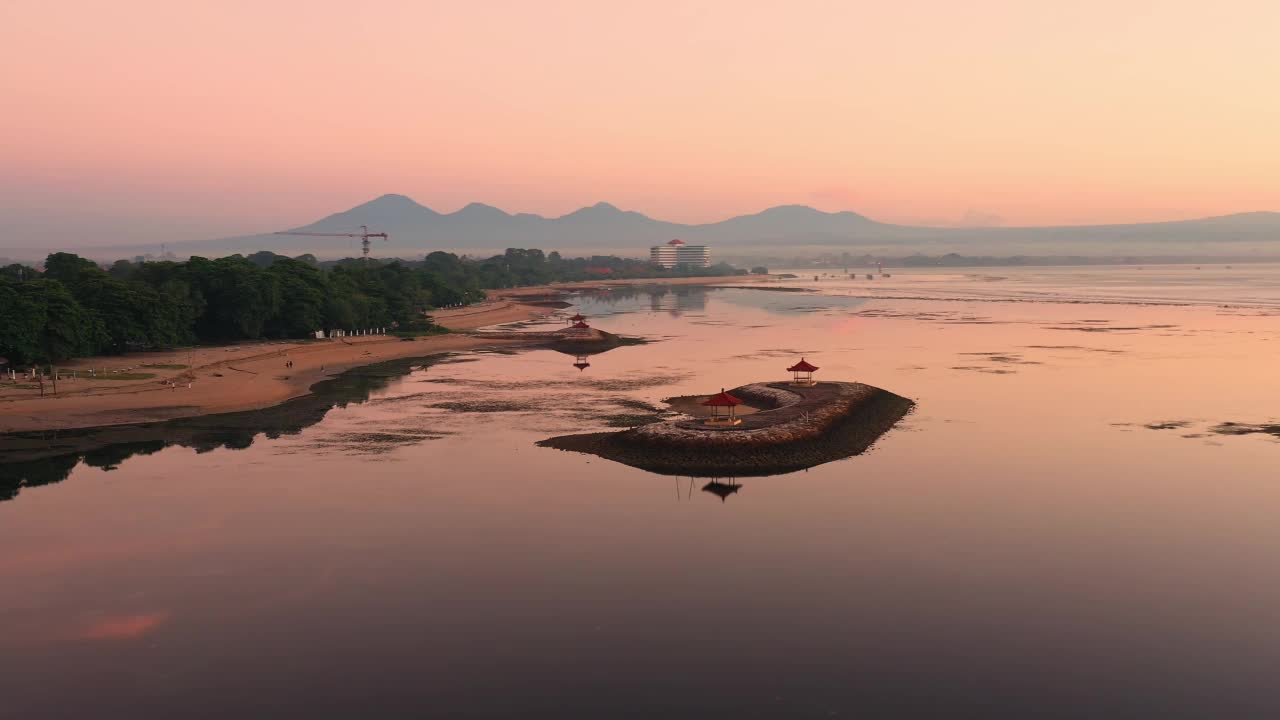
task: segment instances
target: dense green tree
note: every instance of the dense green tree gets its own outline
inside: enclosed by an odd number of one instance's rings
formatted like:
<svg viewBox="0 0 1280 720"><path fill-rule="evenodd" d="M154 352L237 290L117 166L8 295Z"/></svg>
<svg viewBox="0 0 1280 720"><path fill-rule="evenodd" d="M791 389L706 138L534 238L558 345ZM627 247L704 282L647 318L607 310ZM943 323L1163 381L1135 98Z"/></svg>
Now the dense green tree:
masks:
<svg viewBox="0 0 1280 720"><path fill-rule="evenodd" d="M16 281L33 278L36 274L32 268L16 263L14 263L0 268L0 278L4 278Z"/></svg>
<svg viewBox="0 0 1280 720"><path fill-rule="evenodd" d="M126 259L122 259L117 261L106 271L110 276L122 280L126 280L131 279L136 271L138 266Z"/></svg>
<svg viewBox="0 0 1280 720"><path fill-rule="evenodd" d="M287 256L279 255L273 252L264 250L253 253L246 258L249 262L258 267L267 268L273 265L278 261L283 260L288 260Z"/></svg>
<svg viewBox="0 0 1280 720"><path fill-rule="evenodd" d="M284 258L278 260L267 269L268 275L272 276L279 291L280 304L279 309L266 324L267 334L276 337L299 338L308 336L317 329L324 328L327 284L324 274L317 268L295 260Z"/></svg>
<svg viewBox="0 0 1280 720"><path fill-rule="evenodd" d="M241 256L235 255L212 261L194 256L187 262L191 280L205 311L196 319L196 332L199 337L210 339L256 339L262 337L267 320L278 311L280 303L279 290L275 278Z"/></svg>
<svg viewBox="0 0 1280 720"><path fill-rule="evenodd" d="M19 284L6 277L0 277L0 329L0 356L13 363L25 365L42 359L41 338L45 315L45 307L34 302L29 292L24 291Z"/></svg>
<svg viewBox="0 0 1280 720"><path fill-rule="evenodd" d="M44 278L57 280L69 289L73 290L80 282L83 277L102 273L101 269L93 262L70 253L53 253L48 256L45 262Z"/></svg>
<svg viewBox="0 0 1280 720"><path fill-rule="evenodd" d="M20 283L0 280L0 354L12 363L24 365L57 361L98 352L101 343L102 328L79 304L59 281L42 278Z"/></svg>

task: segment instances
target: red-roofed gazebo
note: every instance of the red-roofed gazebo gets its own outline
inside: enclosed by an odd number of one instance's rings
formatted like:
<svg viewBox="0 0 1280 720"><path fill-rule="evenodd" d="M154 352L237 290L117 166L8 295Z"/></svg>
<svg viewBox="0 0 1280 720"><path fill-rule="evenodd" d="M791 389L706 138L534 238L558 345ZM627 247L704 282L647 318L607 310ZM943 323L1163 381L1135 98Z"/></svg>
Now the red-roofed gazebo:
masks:
<svg viewBox="0 0 1280 720"><path fill-rule="evenodd" d="M736 406L743 404L741 400L729 394L722 389L720 393L710 397L700 404L712 408L713 415L704 422L710 425L737 425L742 421L736 417Z"/></svg>
<svg viewBox="0 0 1280 720"><path fill-rule="evenodd" d="M812 386L816 384L813 378L813 372L820 369L803 359L799 362L786 370L795 374L792 385L803 386Z"/></svg>
<svg viewBox="0 0 1280 720"><path fill-rule="evenodd" d="M569 319L573 322L582 322L586 320L584 316L580 314L576 314Z"/></svg>

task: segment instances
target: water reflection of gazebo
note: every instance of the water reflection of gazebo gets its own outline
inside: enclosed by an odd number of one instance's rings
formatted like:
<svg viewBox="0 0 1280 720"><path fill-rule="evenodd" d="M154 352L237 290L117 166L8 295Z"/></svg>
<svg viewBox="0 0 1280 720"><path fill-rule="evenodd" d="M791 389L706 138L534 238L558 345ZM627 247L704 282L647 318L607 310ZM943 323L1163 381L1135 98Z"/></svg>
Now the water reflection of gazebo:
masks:
<svg viewBox="0 0 1280 720"><path fill-rule="evenodd" d="M563 347L553 346L549 348L555 352L565 355L572 356L574 359L572 365L580 371L584 371L588 368L592 366L591 360L604 353L616 349L616 347L610 346L605 346L601 349L588 349L582 344L574 344L570 343Z"/></svg>
<svg viewBox="0 0 1280 720"><path fill-rule="evenodd" d="M742 486L736 482L736 478L726 478L727 482L722 482L722 479L713 479L701 488L702 491L710 493L719 497L724 502L729 496L738 492Z"/></svg>
<svg viewBox="0 0 1280 720"><path fill-rule="evenodd" d="M713 478L702 486L701 490L719 497L723 501L729 496L738 493L742 487L735 478ZM681 490L682 480L679 476L675 481L676 496L678 500L691 500L695 479L690 475L687 491Z"/></svg>

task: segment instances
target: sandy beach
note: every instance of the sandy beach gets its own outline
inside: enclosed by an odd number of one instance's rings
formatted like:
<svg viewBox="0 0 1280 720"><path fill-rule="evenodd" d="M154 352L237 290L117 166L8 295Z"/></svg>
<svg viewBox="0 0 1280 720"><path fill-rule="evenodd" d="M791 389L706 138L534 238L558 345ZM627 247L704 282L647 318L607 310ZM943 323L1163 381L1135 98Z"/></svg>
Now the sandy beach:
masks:
<svg viewBox="0 0 1280 720"><path fill-rule="evenodd" d="M727 277L565 283L495 292L485 303L433 312L434 321L456 333L405 340L391 336L360 336L314 341L269 341L77 359L57 365L61 372L74 372L76 378L59 380L56 396L50 382L43 397L28 382L0 383L0 433L57 430L154 421L263 408L306 394L315 383L351 368L392 359L495 347L516 347L529 344L524 340L473 336L464 331L539 317L556 311L553 300L559 294L630 285L704 285L726 282L762 281L765 277ZM138 379L106 379L115 375L149 375Z"/></svg>

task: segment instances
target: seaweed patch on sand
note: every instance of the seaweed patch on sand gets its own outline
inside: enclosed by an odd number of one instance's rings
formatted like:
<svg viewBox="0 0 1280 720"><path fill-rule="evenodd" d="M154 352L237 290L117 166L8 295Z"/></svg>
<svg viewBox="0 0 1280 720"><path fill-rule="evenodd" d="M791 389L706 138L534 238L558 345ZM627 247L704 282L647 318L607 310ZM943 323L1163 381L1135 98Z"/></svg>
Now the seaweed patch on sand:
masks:
<svg viewBox="0 0 1280 720"><path fill-rule="evenodd" d="M1015 365L1038 365L1042 362L1024 359L1021 354L1012 352L963 352L957 354L987 361L996 365L961 365L953 366L949 369L1000 375L1016 374L1016 370L1006 366Z"/></svg>
<svg viewBox="0 0 1280 720"><path fill-rule="evenodd" d="M424 441L442 439L456 433L422 429L393 429L381 431L355 431L334 433L313 440L304 447L294 452L329 452L346 455L354 454L371 456L385 454L394 449L415 445Z"/></svg>
<svg viewBox="0 0 1280 720"><path fill-rule="evenodd" d="M766 349L744 354L734 355L729 359L738 360L753 360L763 358L792 358L796 356L814 355L819 352L815 350L809 350L785 348L777 348L775 349Z"/></svg>
<svg viewBox="0 0 1280 720"><path fill-rule="evenodd" d="M1013 370L1004 368L996 368L971 365L966 366L953 366L949 369L978 372L988 374L1007 375L1017 373Z"/></svg>
<svg viewBox="0 0 1280 720"><path fill-rule="evenodd" d="M1073 351L1098 353L1113 354L1125 354L1126 350L1091 347L1074 345L1029 345L1023 346L1029 349L1050 350Z"/></svg>
<svg viewBox="0 0 1280 720"><path fill-rule="evenodd" d="M1280 442L1280 421L1271 421L1258 423L1224 422L1210 425L1202 421L1182 420L1143 423L1139 425L1132 423L1111 423L1115 427L1131 427L1138 426L1151 430L1192 430L1179 436L1190 439L1200 439L1211 435L1230 436L1263 435Z"/></svg>
<svg viewBox="0 0 1280 720"><path fill-rule="evenodd" d="M1004 352L963 352L959 355L980 357L985 359L990 362L1009 364L1031 365L1044 364L1038 361L1026 360L1020 353Z"/></svg>
<svg viewBox="0 0 1280 720"><path fill-rule="evenodd" d="M1276 422L1255 424L1231 422L1224 422L1209 428L1209 432L1219 435L1242 435L1261 434L1268 435L1280 440L1280 423Z"/></svg>
<svg viewBox="0 0 1280 720"><path fill-rule="evenodd" d="M927 322L950 324L987 325L994 324L1014 324L1018 321L1002 320L995 320L989 317L956 311L909 311L881 308L869 308L849 314L855 316L876 318L899 319L909 319Z"/></svg>
<svg viewBox="0 0 1280 720"><path fill-rule="evenodd" d="M500 413L533 411L539 409L535 403L499 400L471 400L469 401L453 401L439 402L430 405L427 407L455 412L474 413Z"/></svg>
<svg viewBox="0 0 1280 720"><path fill-rule="evenodd" d="M1145 428L1153 430L1160 430L1183 429L1191 425L1191 421L1163 421L1144 424Z"/></svg>
<svg viewBox="0 0 1280 720"><path fill-rule="evenodd" d="M1162 330L1177 329L1178 325L1166 324L1157 324L1134 326L1120 326L1102 325L1108 321L1085 320L1075 324L1068 323L1056 326L1047 326L1043 328L1048 330L1071 331L1094 333L1130 333L1151 330Z"/></svg>

